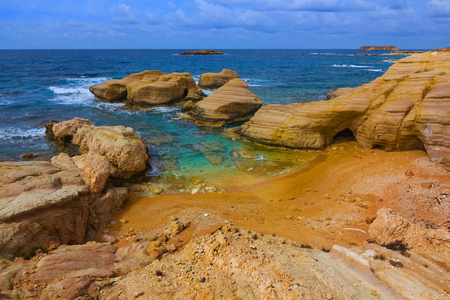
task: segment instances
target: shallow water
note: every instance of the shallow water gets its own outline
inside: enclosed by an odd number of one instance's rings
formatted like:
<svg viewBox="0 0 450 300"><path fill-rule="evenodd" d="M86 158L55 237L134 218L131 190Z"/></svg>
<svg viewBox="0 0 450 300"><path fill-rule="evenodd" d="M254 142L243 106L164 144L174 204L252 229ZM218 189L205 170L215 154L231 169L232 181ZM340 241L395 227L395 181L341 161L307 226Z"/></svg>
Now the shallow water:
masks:
<svg viewBox="0 0 450 300"><path fill-rule="evenodd" d="M87 88L111 78L121 78L150 68L168 72L189 72L196 80L204 72L220 72L223 68L234 69L249 85L251 90L263 100L264 104L283 104L324 100L327 92L338 87L353 87L370 81L382 75L392 64L387 55L373 56L351 56L359 52L352 50L223 50L224 56L176 56L182 50L2 50L0 57L0 160L19 160L22 153L40 153L39 160L48 159L58 152L57 148L45 139L44 126L50 120L67 120L76 117L87 118L97 125L123 125L132 127L143 137L150 150L152 167L148 174L151 180L170 178L187 183L192 176L232 176L240 174L252 174L256 177L273 176L305 163L314 156L314 152L271 149L253 144L234 137L224 131L240 124L229 125L224 128L211 128L180 120L176 117L182 105L144 109L130 108L120 103L104 103L94 97ZM237 150L248 154L243 157L235 154Z"/></svg>

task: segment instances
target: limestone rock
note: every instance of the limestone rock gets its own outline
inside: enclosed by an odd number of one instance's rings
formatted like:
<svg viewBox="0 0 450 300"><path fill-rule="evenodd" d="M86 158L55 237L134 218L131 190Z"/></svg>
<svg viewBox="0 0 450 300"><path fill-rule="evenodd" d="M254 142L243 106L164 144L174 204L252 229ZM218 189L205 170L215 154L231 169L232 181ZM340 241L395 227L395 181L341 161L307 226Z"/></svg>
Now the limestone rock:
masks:
<svg viewBox="0 0 450 300"><path fill-rule="evenodd" d="M255 113L259 109L262 104L262 101L248 89L248 85L240 79L233 79L222 87L216 90L203 100L196 103L187 113L194 120L206 123L219 123L233 122L247 119Z"/></svg>
<svg viewBox="0 0 450 300"><path fill-rule="evenodd" d="M260 109L251 120L240 127L237 132L249 139L260 143L291 148L322 148L333 143L335 136L345 131L352 132L359 145L364 148L380 147L389 151L396 150L426 149L431 159L444 163L449 164L450 129L450 52L425 52L402 59L395 64L382 76L367 84L354 88L350 91L329 101L320 101L303 104L297 103L286 105L268 105Z"/></svg>
<svg viewBox="0 0 450 300"><path fill-rule="evenodd" d="M89 187L92 193L98 193L102 191L110 174L110 166L108 160L103 156L95 153L95 152L90 151L80 156L74 156L72 159L74 163L78 168L83 170L88 176L88 177L85 181Z"/></svg>
<svg viewBox="0 0 450 300"><path fill-rule="evenodd" d="M130 105L147 106L167 104L184 99L197 101L201 99L206 95L198 88L192 76L188 73L175 73L169 74L154 70L149 70L139 73L133 74L120 80L109 80L97 86L91 86L90 90L98 99L106 101L118 101L125 102Z"/></svg>
<svg viewBox="0 0 450 300"><path fill-rule="evenodd" d="M328 93L327 94L327 99L330 100L338 97L341 96L350 94L353 90L353 88L337 88L335 89L334 89Z"/></svg>
<svg viewBox="0 0 450 300"><path fill-rule="evenodd" d="M205 73L200 76L199 83L199 87L205 89L215 89L219 88L231 80L239 77L238 73L232 70L227 69L223 69L220 73Z"/></svg>
<svg viewBox="0 0 450 300"><path fill-rule="evenodd" d="M141 175L149 166L149 157L147 148L142 139L132 128L121 126L95 126L91 124L89 120L75 118L68 121L48 123L47 130L53 133L57 143L64 143L72 148L76 149L76 153L81 154L91 153L86 156L76 158L77 164L89 174L90 180L99 175L104 178L107 172L103 162L109 162L109 172L111 177L115 177L128 179L134 176ZM61 163L66 165L71 163L67 159L60 157ZM95 187L91 186L96 191L101 191L100 186L96 181ZM63 128L70 128L70 130L60 130ZM103 156L105 159L101 158L95 155ZM61 132L67 133L61 136ZM92 175L95 169L96 175Z"/></svg>

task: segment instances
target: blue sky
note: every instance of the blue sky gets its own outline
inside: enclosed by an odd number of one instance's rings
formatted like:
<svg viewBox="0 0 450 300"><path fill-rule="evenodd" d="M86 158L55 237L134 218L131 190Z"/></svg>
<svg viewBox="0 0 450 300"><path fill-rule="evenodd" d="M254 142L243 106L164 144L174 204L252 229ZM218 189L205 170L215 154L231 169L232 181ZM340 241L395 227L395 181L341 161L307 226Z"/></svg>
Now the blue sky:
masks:
<svg viewBox="0 0 450 300"><path fill-rule="evenodd" d="M450 0L262 0L258 1L244 0L174 0L170 1L140 0L133 1L121 0L0 0L0 49L208 49L253 48L292 49L335 48L350 49L365 45L394 45L402 49L430 49L450 46Z"/></svg>

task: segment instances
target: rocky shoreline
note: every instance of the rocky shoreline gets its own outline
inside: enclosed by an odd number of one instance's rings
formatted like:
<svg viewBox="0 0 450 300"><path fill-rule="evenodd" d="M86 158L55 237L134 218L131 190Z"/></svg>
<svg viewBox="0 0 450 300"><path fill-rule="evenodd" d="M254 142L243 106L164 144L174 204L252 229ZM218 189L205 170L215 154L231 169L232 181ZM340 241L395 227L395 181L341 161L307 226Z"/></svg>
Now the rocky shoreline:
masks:
<svg viewBox="0 0 450 300"><path fill-rule="evenodd" d="M95 126L87 119L48 122L46 134L63 152L50 161L0 162L0 298L75 299L185 298L310 299L446 299L450 296L449 280L450 239L448 217L450 213L450 172L433 162L449 165L449 66L450 56L447 52L424 52L399 61L377 80L359 87L334 90L327 101L306 104L268 105L260 108L262 101L248 89L248 85L229 70L207 74L198 86L188 73L167 73L151 70L131 75L120 80L110 80L90 89L99 99L146 106L191 99L182 110L198 123L233 122L254 116L236 131L244 137L259 143L292 148L325 148L315 163L294 172L269 179L247 182L237 179L235 186L223 187L222 192L173 194L140 198L127 190L149 170L149 152L142 139L133 129L122 126ZM210 96L203 97L200 85L218 88ZM357 142L340 142L353 136ZM424 158L423 149L432 161Z"/></svg>

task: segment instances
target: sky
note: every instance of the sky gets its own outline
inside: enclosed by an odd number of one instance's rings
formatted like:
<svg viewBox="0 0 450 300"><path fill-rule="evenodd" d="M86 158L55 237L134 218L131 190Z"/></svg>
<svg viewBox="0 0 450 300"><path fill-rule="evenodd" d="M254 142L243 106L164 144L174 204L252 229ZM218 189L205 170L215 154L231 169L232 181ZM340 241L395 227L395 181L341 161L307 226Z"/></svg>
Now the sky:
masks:
<svg viewBox="0 0 450 300"><path fill-rule="evenodd" d="M450 46L450 0L258 0L173 0L169 1L143 0L0 0L0 49L353 49L365 45L394 45L401 49L436 49Z"/></svg>

